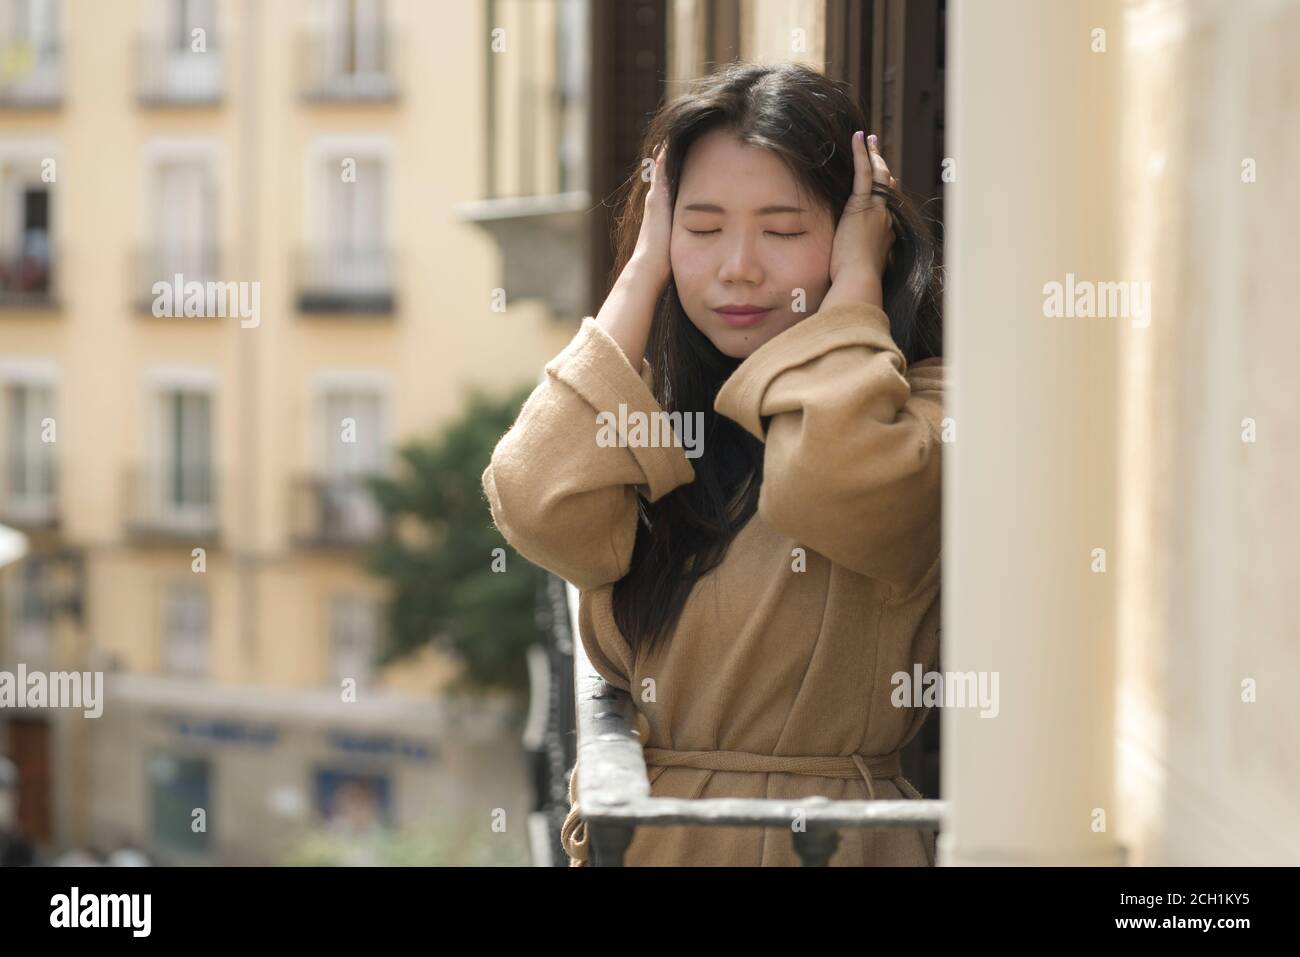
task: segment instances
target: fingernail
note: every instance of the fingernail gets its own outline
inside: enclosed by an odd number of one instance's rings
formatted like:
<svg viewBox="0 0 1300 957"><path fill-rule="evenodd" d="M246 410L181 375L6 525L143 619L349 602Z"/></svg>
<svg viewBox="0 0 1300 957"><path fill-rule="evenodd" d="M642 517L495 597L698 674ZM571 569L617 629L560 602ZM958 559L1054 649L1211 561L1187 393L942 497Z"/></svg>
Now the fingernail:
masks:
<svg viewBox="0 0 1300 957"><path fill-rule="evenodd" d="M869 138L870 145L875 146L877 141L876 134L872 133Z"/></svg>

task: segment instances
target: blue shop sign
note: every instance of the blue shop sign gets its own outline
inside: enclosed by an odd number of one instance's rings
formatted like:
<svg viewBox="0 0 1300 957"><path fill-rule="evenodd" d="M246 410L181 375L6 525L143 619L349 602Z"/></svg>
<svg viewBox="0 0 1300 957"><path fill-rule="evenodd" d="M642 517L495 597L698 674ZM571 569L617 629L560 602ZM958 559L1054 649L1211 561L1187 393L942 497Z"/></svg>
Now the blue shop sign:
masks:
<svg viewBox="0 0 1300 957"><path fill-rule="evenodd" d="M433 748L421 742L388 735L362 735L341 731L336 731L329 734L330 744L337 750L353 754L378 755L391 755L411 760L425 762L433 760L435 753Z"/></svg>
<svg viewBox="0 0 1300 957"><path fill-rule="evenodd" d="M174 731L182 737L199 738L221 744L248 744L264 747L274 746L279 740L280 730L272 725L257 725L235 720L223 719L202 720L189 718L172 718L171 723Z"/></svg>

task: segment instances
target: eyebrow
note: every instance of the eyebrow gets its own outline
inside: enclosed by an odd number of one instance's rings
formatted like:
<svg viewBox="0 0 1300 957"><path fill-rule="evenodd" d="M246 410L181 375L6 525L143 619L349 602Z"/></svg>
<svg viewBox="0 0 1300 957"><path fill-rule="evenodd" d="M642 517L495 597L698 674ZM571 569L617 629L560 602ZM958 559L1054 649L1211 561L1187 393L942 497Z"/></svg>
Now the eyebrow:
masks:
<svg viewBox="0 0 1300 957"><path fill-rule="evenodd" d="M800 213L805 212L804 208L781 205L769 205L756 210L757 214L762 215L781 213ZM723 208L717 204L707 203L694 203L683 207L683 211L696 211L712 213L724 213Z"/></svg>

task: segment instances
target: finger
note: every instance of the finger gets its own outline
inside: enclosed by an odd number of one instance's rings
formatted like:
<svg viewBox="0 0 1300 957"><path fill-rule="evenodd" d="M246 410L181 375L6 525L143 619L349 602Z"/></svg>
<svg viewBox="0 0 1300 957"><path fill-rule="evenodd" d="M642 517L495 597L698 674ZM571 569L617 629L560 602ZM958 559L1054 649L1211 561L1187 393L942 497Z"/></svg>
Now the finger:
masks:
<svg viewBox="0 0 1300 957"><path fill-rule="evenodd" d="M852 147L854 162L854 172L853 193L860 196L864 196L870 194L870 179L869 175L870 165L868 150L865 143L865 135L863 131L857 131L852 138Z"/></svg>
<svg viewBox="0 0 1300 957"><path fill-rule="evenodd" d="M870 148L869 153L874 181L883 185L889 185L891 176L887 166L879 151L878 142L874 134L870 138Z"/></svg>

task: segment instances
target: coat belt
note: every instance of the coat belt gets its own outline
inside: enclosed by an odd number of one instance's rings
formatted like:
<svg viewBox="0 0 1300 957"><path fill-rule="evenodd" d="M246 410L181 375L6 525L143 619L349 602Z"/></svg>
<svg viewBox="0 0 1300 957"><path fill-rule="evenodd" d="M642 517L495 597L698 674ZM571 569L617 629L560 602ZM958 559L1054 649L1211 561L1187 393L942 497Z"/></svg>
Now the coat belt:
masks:
<svg viewBox="0 0 1300 957"><path fill-rule="evenodd" d="M876 756L848 755L844 756L772 755L748 752L719 750L689 751L650 747L644 747L643 752L647 766L685 767L721 771L765 773L788 773L824 777L864 780L871 800L875 798L872 777L890 779L901 775L901 759L898 751Z"/></svg>
<svg viewBox="0 0 1300 957"><path fill-rule="evenodd" d="M901 776L900 752L865 757L857 754L838 756L771 755L748 752L716 750L695 751L650 747L643 747L646 766L686 767L709 770L763 773L788 773L847 779L863 778L870 798L875 799L872 778L890 779ZM568 792L570 808L561 831L562 843L570 859L570 866L586 866L589 858L586 824L577 814L577 767L576 762L570 777Z"/></svg>

